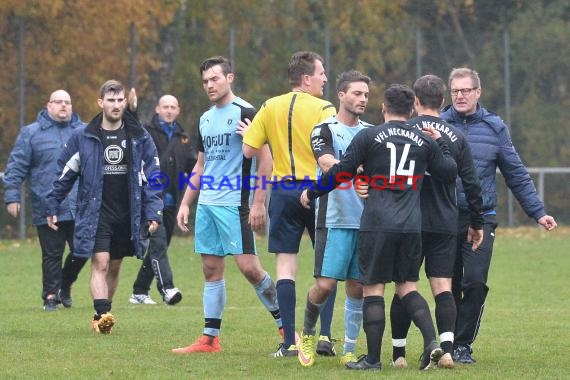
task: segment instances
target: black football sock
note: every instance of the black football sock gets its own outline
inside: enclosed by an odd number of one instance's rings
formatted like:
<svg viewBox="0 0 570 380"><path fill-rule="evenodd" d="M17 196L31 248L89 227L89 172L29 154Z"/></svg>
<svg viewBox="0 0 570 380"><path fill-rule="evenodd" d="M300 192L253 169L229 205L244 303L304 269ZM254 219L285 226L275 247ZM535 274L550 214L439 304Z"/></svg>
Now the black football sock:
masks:
<svg viewBox="0 0 570 380"><path fill-rule="evenodd" d="M416 291L412 291L403 297L401 301L403 304L415 325L419 328L422 334L424 342L424 348L427 348L431 343L435 341L435 329L428 305L424 298Z"/></svg>
<svg viewBox="0 0 570 380"><path fill-rule="evenodd" d="M392 335L393 361L394 361L399 357L405 357L406 353L406 340L410 325L411 325L411 319L397 294L394 294L390 309L390 319Z"/></svg>
<svg viewBox="0 0 570 380"><path fill-rule="evenodd" d="M385 310L384 297L380 296L369 296L364 298L363 303L363 328L366 334L368 354L367 353L366 361L370 364L377 364L380 360L382 339L385 327Z"/></svg>
<svg viewBox="0 0 570 380"><path fill-rule="evenodd" d="M111 302L107 299L94 299L93 301L93 305L96 313L94 319L98 320L99 318L100 320L101 315L106 313L110 311L111 309Z"/></svg>
<svg viewBox="0 0 570 380"><path fill-rule="evenodd" d="M452 349L454 338L455 323L457 312L454 297L450 291L439 293L435 298L435 313L437 326L440 337L441 347L446 353L452 353Z"/></svg>

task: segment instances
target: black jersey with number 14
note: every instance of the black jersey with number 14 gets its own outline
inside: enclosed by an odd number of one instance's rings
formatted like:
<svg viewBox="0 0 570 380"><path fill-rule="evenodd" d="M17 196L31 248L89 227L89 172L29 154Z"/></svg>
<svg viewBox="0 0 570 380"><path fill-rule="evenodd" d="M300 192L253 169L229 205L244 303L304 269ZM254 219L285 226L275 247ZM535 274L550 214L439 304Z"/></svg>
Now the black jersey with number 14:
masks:
<svg viewBox="0 0 570 380"><path fill-rule="evenodd" d="M457 167L444 140L440 138L437 143L411 125L400 121L391 121L384 124L364 129L355 136L340 162L333 166L327 174L334 186L350 191L355 191L348 186L360 165L364 167L363 178L370 182L369 195L364 208L361 221L361 231L378 231L408 233L421 233L420 191L425 173L428 168L431 174L443 182L454 182L457 174ZM327 190L309 191L309 199L320 195Z"/></svg>

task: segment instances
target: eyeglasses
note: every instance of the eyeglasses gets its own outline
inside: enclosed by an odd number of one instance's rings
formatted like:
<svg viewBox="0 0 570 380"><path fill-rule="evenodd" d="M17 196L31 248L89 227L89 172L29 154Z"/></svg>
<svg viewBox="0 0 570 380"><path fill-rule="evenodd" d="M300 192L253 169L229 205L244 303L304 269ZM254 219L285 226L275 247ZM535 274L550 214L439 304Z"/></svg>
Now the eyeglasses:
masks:
<svg viewBox="0 0 570 380"><path fill-rule="evenodd" d="M457 96L460 91L462 95L465 96L469 96L473 90L475 90L479 87L475 87L473 88L454 89L453 88L450 92L452 96Z"/></svg>
<svg viewBox="0 0 570 380"><path fill-rule="evenodd" d="M66 105L71 105L71 101L69 100L50 100L49 103L53 103L59 105L63 104L62 103Z"/></svg>

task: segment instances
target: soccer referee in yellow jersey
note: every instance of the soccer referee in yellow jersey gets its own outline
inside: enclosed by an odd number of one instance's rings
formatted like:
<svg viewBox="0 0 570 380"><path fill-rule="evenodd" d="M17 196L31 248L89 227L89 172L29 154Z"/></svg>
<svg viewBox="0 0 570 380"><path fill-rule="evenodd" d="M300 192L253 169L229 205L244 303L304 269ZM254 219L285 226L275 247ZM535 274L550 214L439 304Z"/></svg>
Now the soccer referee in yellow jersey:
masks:
<svg viewBox="0 0 570 380"><path fill-rule="evenodd" d="M309 210L303 208L298 200L302 191L300 184L305 180L316 181L316 164L310 143L310 135L313 127L322 121L336 114L336 110L332 103L320 98L327 80L322 57L314 52L301 51L293 54L289 62L288 77L292 88L291 92L271 98L264 103L244 135L243 142L244 155L248 158L257 155L265 142L269 143L273 157L273 178L277 181L272 190L269 207L270 224L269 229L269 252L276 253L277 277L276 286L284 332L284 342L273 355L274 357L297 356L297 349L295 339L295 310L296 302L295 281L297 265L297 258L301 237L306 227L314 245L315 216L314 206ZM330 324L335 297L331 296L321 314L321 333L323 340L319 345L322 354L335 355L334 347L330 341Z"/></svg>

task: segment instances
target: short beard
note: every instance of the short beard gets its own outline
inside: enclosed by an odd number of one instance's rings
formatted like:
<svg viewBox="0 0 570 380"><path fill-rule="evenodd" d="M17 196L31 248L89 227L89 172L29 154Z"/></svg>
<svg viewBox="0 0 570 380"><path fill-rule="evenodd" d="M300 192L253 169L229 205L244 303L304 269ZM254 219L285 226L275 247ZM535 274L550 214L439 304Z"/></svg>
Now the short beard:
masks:
<svg viewBox="0 0 570 380"><path fill-rule="evenodd" d="M111 114L108 114L104 113L104 118L109 122L114 123L118 122L122 120L123 113L119 113L121 114L117 117L115 117Z"/></svg>

